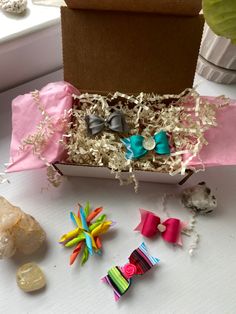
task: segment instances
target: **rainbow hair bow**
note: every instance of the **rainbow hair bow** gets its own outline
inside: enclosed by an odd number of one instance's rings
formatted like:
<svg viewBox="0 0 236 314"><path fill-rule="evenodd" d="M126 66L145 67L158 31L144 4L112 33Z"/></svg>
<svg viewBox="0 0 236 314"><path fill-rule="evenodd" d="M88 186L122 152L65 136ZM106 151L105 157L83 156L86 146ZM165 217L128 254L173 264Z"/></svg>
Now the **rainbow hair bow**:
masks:
<svg viewBox="0 0 236 314"><path fill-rule="evenodd" d="M133 135L127 138L121 139L122 142L125 146L127 150L126 155L126 159L136 159L140 158L144 156L148 153L148 151L154 150L157 154L162 155L169 155L170 153L170 148L168 138L166 132L162 131L158 132L160 133L157 133L153 136L146 138L140 135Z"/></svg>
<svg viewBox="0 0 236 314"><path fill-rule="evenodd" d="M101 244L100 235L106 233L110 227L115 224L111 221L106 221L106 215L104 214L99 217L93 222L93 220L103 209L102 207L96 208L94 211L90 212L90 205L88 201L84 209L80 204L79 207L78 215L76 215L71 211L70 216L76 228L64 235L60 238L59 243L63 244L65 247L69 247L76 246L70 258L70 265L72 265L84 246L82 261L82 266L88 259L89 255L93 255L93 252L101 254L102 242Z"/></svg>
<svg viewBox="0 0 236 314"><path fill-rule="evenodd" d="M104 277L102 279L103 282L108 284L113 289L114 293L115 301L119 300L121 296L125 294L129 288L132 282L132 277L136 275L142 275L152 268L155 265L159 262L159 259L151 256L148 252L145 243L142 243L138 248L133 251L129 258L129 263L128 263L122 267L116 266L112 267L108 272L108 274Z"/></svg>
<svg viewBox="0 0 236 314"><path fill-rule="evenodd" d="M154 236L159 233L161 233L163 239L168 242L174 244L182 245L181 233L184 228L186 228L186 223L183 222L176 218L169 218L162 222L161 221L160 217L157 216L153 213L149 211L142 209L140 209L141 218L141 222L140 223L134 230L136 231L140 231L143 236L150 238Z"/></svg>

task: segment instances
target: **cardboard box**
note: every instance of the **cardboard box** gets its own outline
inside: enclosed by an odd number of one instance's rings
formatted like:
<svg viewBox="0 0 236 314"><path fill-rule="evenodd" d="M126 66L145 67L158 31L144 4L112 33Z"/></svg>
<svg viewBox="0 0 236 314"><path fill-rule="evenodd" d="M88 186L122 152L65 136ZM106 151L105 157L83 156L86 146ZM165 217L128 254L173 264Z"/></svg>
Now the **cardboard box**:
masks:
<svg viewBox="0 0 236 314"><path fill-rule="evenodd" d="M177 94L188 87L192 87L200 44L204 19L199 13L200 7L200 1L176 0L169 1L159 0L102 0L98 1L92 0L67 0L68 7L61 7L63 47L64 73L64 79L74 85L82 92L97 93L105 94L118 91L130 94L137 94L141 92L164 94ZM76 166L76 173L90 176L88 167L81 171L81 166ZM75 173L70 166L63 165L60 170L65 174ZM105 177L104 171L99 171L99 176ZM158 174L155 172L155 181L159 181ZM91 170L96 177L93 166ZM170 178L168 174L164 175ZM145 176L141 175L140 179Z"/></svg>
<svg viewBox="0 0 236 314"><path fill-rule="evenodd" d="M201 0L145 0L104 0L100 1L96 0L66 0L68 7L74 9L100 10L117 11L137 12L156 13L160 14L181 15L187 15L191 16L198 15L201 9Z"/></svg>
<svg viewBox="0 0 236 314"><path fill-rule="evenodd" d="M192 16L166 15L155 13L147 13L123 11L110 11L71 9L67 7L61 7L63 46L64 78L82 91L105 93L119 91L132 94L143 92L166 94L179 93L187 87L192 86L203 27L203 17L199 15ZM80 4L88 1L76 1ZM148 2L151 0L144 0L142 2ZM127 4L133 1L127 0Z"/></svg>
<svg viewBox="0 0 236 314"><path fill-rule="evenodd" d="M68 176L90 177L109 179L114 179L114 176L109 169L105 167L91 166L74 165L59 163L53 165L60 174ZM184 176L179 174L172 176L166 173L159 173L148 171L135 171L135 176L138 181L151 182L155 182L171 184L177 184L181 185L185 183L193 173L190 169ZM123 172L121 178L124 180L128 178L129 172Z"/></svg>

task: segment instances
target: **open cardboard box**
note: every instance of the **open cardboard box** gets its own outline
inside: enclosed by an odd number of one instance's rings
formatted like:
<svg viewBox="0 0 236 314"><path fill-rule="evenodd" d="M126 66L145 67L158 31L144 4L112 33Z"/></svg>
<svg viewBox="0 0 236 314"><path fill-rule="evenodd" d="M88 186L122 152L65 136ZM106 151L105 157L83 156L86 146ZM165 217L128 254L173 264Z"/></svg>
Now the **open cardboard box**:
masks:
<svg viewBox="0 0 236 314"><path fill-rule="evenodd" d="M198 14L201 8L201 0L174 0L170 1L166 0L67 0L67 7L61 7L64 71L64 79L72 84L82 92L105 94L118 91L129 94L137 94L141 92L164 94L178 94L188 87L192 87L204 21L203 16ZM62 174L67 175L109 178L114 177L106 167L92 167L84 165L71 165L56 163L56 167ZM136 171L137 179L145 181L176 183L182 179L181 175L171 176L166 173Z"/></svg>

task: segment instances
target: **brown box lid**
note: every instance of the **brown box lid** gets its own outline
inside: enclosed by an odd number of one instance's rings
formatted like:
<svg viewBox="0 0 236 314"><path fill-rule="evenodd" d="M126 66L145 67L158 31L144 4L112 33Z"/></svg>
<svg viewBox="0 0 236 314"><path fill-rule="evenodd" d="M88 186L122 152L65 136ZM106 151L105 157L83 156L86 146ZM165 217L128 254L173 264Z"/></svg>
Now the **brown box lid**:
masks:
<svg viewBox="0 0 236 314"><path fill-rule="evenodd" d="M192 87L204 21L202 15L192 16L179 16L117 11L76 10L65 7L61 7L62 27L64 70L64 79L73 84L81 91L105 93L118 91L133 94L144 92L152 92L161 94L168 93L178 93L188 87Z"/></svg>
<svg viewBox="0 0 236 314"><path fill-rule="evenodd" d="M201 0L66 0L66 3L69 8L78 9L106 10L117 11L143 12L150 12L164 14L190 15L198 15L201 9Z"/></svg>

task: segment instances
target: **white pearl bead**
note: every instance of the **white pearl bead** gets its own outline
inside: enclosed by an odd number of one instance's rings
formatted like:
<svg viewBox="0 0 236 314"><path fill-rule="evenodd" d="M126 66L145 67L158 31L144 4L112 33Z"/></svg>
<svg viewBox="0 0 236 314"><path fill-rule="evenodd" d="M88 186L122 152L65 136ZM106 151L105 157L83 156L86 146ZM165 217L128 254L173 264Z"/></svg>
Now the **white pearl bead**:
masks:
<svg viewBox="0 0 236 314"><path fill-rule="evenodd" d="M161 233L166 231L166 226L162 224L159 224L157 227L157 228Z"/></svg>
<svg viewBox="0 0 236 314"><path fill-rule="evenodd" d="M149 138L145 138L143 141L143 146L145 149L149 151L154 149L156 145L156 143L153 137L147 137Z"/></svg>

